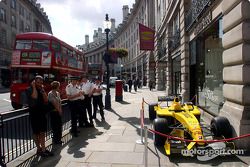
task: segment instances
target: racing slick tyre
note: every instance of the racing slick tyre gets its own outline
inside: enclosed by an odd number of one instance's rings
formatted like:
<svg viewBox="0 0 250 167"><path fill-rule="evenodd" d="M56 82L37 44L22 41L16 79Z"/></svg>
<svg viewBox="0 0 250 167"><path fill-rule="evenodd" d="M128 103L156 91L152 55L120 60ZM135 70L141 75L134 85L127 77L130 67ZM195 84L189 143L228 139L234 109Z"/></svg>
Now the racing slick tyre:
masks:
<svg viewBox="0 0 250 167"><path fill-rule="evenodd" d="M228 138L232 136L232 128L227 118L226 117L222 117L218 116L219 117L214 117L211 121L211 125L210 123L211 128L211 132L217 137L224 136L226 138Z"/></svg>
<svg viewBox="0 0 250 167"><path fill-rule="evenodd" d="M155 119L156 117L156 110L155 112L154 107L158 105L157 103L152 103L154 104L149 104L149 108L148 106L149 112L149 120L151 120L151 121Z"/></svg>
<svg viewBox="0 0 250 167"><path fill-rule="evenodd" d="M155 120L154 118L153 124L154 130L163 134L167 134L170 133L170 130L167 119L163 118L156 118ZM167 138L161 135L155 133L154 136L154 144L157 146L162 146L164 145Z"/></svg>

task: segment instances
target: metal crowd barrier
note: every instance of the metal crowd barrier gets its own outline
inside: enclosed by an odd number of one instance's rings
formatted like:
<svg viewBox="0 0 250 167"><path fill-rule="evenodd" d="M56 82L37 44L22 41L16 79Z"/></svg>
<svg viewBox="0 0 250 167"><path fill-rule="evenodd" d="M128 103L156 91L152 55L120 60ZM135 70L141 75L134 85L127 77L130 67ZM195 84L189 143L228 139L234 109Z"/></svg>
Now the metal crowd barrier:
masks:
<svg viewBox="0 0 250 167"><path fill-rule="evenodd" d="M18 110L5 112L0 114L0 167L2 167L6 164L16 159L26 153L30 151L36 147L34 142L32 138L32 132L30 124L28 108L24 108ZM63 112L62 119L63 125L62 130L64 131L68 130L71 126L70 118L70 112L68 108L67 101L63 101ZM47 114L48 118L46 138L46 141L50 140L52 136L51 131L50 118L50 114Z"/></svg>

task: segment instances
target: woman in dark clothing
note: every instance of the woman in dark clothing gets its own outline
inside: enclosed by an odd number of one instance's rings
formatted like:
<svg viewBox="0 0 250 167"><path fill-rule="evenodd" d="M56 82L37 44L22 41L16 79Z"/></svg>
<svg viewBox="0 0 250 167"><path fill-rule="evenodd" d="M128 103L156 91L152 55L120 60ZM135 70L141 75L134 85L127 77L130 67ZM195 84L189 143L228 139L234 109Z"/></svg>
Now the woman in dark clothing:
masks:
<svg viewBox="0 0 250 167"><path fill-rule="evenodd" d="M45 143L45 134L47 130L47 121L46 117L47 109L46 107L48 102L48 98L46 92L44 91L43 84L43 77L41 76L36 76L34 80L32 82L30 87L28 88L27 93L28 100L29 104L29 110L31 125L33 132L33 139L36 145L37 149L37 155L44 157L47 156L52 156L53 154L48 150L46 150Z"/></svg>

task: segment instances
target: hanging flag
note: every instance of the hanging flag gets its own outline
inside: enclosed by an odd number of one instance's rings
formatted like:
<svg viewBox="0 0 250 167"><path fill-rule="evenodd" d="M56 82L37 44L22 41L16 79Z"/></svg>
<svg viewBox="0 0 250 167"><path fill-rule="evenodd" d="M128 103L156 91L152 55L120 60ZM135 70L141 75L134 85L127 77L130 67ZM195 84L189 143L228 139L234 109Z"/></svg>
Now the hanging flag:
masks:
<svg viewBox="0 0 250 167"><path fill-rule="evenodd" d="M140 45L140 50L154 50L154 36L155 32L154 30L139 23L139 29Z"/></svg>

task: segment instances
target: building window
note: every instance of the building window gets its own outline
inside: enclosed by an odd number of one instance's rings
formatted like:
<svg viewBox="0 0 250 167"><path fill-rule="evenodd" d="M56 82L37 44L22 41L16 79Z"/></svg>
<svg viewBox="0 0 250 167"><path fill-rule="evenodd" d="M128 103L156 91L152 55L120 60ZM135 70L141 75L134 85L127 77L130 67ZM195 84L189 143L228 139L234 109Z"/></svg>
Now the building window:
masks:
<svg viewBox="0 0 250 167"><path fill-rule="evenodd" d="M24 32L24 21L22 20L20 20L19 25L19 30L22 32Z"/></svg>
<svg viewBox="0 0 250 167"><path fill-rule="evenodd" d="M0 21L7 23L6 22L6 10L2 8L0 8Z"/></svg>
<svg viewBox="0 0 250 167"><path fill-rule="evenodd" d="M16 9L16 0L11 0L11 8Z"/></svg>
<svg viewBox="0 0 250 167"><path fill-rule="evenodd" d="M19 8L19 14L22 16L24 16L24 9L22 5L20 3Z"/></svg>
<svg viewBox="0 0 250 167"><path fill-rule="evenodd" d="M12 15L11 18L11 25L12 27L16 27L16 16Z"/></svg>
<svg viewBox="0 0 250 167"><path fill-rule="evenodd" d="M219 23L221 21L219 20L207 30L207 34L202 40L204 47L203 47L201 52L202 54L197 55L198 57L199 63L197 73L197 75L198 79L199 77L197 91L198 89L198 95L199 105L205 109L218 114L220 108L224 102L223 91L222 86L223 88L223 67L222 56L223 52L222 39L219 32L220 32L221 26Z"/></svg>
<svg viewBox="0 0 250 167"><path fill-rule="evenodd" d="M6 30L2 29L0 33L0 44L3 46L7 46L7 34Z"/></svg>

